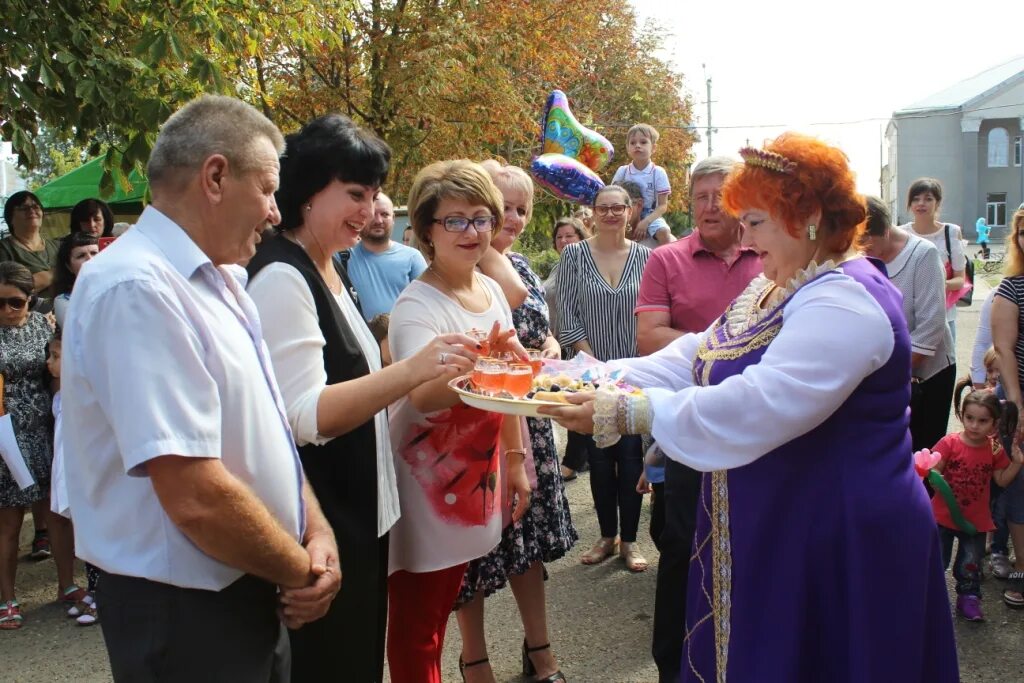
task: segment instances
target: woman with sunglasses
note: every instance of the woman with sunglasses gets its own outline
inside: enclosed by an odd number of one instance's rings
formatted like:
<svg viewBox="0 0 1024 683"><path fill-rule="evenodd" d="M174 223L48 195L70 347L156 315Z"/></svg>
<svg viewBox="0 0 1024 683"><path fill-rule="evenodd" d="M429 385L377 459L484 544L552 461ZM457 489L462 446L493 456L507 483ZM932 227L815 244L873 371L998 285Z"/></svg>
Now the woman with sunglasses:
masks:
<svg viewBox="0 0 1024 683"><path fill-rule="evenodd" d="M0 262L0 374L3 378L2 396L4 409L11 417L15 438L35 483L22 490L4 461L0 458L0 631L21 628L23 617L14 592L18 558L18 540L26 507L41 501L49 509L49 492L53 444L50 418L51 398L45 382L47 347L54 331L44 315L28 310L33 291L33 276L26 267L15 262ZM48 519L58 573L58 601L72 605L85 597L85 591L73 584L73 538L70 521L48 512Z"/></svg>
<svg viewBox="0 0 1024 683"><path fill-rule="evenodd" d="M560 343L605 361L637 356L635 308L641 277L651 250L626 238L632 200L622 186L610 185L598 192L593 203L595 235L586 241L568 245L562 253L558 278L558 292L560 307ZM597 449L589 440L590 486L601 529L601 538L581 559L582 564L598 564L614 554L620 541L619 552L631 572L645 571L648 563L635 547L642 500L635 487L643 471L642 441L639 436L625 437L608 449Z"/></svg>
<svg viewBox="0 0 1024 683"><path fill-rule="evenodd" d="M27 191L19 191L10 196L4 206L4 219L10 229L10 234L0 241L0 261L13 261L27 267L32 274L35 293L50 298L53 279L52 269L55 264L59 245L56 241L44 238L40 233L43 216L42 204L36 195Z"/></svg>

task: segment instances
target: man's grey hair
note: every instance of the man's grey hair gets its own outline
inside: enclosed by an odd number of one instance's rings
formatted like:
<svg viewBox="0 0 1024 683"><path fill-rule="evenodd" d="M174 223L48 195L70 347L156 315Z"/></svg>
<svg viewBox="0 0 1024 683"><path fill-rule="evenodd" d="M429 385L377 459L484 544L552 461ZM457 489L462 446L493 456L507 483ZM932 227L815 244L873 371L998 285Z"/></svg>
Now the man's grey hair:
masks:
<svg viewBox="0 0 1024 683"><path fill-rule="evenodd" d="M700 161L691 171L689 186L691 196L695 184L700 180L705 177L713 175L727 175L734 169L738 162L730 157L722 156L713 156Z"/></svg>
<svg viewBox="0 0 1024 683"><path fill-rule="evenodd" d="M209 156L222 154L231 165L241 171L251 170L255 165L256 142L261 138L268 140L280 154L284 149L284 138L274 123L252 106L240 100L226 96L204 95L193 100L172 115L161 128L147 165L147 173L150 184L156 186L170 181L183 171L198 171Z"/></svg>

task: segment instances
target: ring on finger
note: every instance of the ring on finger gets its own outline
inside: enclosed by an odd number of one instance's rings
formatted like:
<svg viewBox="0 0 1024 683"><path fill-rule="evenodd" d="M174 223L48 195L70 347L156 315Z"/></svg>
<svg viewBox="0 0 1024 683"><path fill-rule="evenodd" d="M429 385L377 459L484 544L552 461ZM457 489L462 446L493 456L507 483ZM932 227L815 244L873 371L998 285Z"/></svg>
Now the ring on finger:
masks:
<svg viewBox="0 0 1024 683"><path fill-rule="evenodd" d="M447 356L449 355L445 352L442 352L439 359L440 364L445 365L447 361Z"/></svg>

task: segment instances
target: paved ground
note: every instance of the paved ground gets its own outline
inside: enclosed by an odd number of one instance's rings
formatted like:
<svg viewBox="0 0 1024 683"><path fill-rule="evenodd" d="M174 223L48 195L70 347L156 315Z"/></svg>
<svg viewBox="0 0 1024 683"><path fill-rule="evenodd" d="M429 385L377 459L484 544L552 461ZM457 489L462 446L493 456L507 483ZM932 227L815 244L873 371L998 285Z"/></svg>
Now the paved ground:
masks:
<svg viewBox="0 0 1024 683"><path fill-rule="evenodd" d="M657 555L644 530L641 536L642 547L654 566L645 574L631 575L618 559L593 568L580 565L577 556L599 536L585 475L568 486L573 515L581 536L580 546L568 557L549 566L548 599L552 642L568 678L573 681L618 683L657 681L657 673L649 654ZM19 564L19 597L26 611L26 626L18 632L0 633L4 675L0 678L18 683L60 681L105 681L110 679L99 627L79 628L51 603L56 593L53 562L33 563L26 561ZM998 681L1024 681L1024 658L1020 657L1024 628L1024 611L1010 612L999 600L1002 583L988 578L984 583L986 622L979 624L956 622L964 683L994 683ZM521 681L518 664L522 630L510 591L505 591L488 600L488 632L491 658L498 682ZM958 311L958 355L962 372L966 370L978 317L977 309L987 293L987 284L980 283L973 308ZM450 623L445 658L445 681L458 681L459 632L453 617ZM875 600L886 601L885 586L880 583ZM27 553L30 529L27 524L22 538ZM646 504L641 528L646 529L648 521ZM341 671L336 681L345 681Z"/></svg>

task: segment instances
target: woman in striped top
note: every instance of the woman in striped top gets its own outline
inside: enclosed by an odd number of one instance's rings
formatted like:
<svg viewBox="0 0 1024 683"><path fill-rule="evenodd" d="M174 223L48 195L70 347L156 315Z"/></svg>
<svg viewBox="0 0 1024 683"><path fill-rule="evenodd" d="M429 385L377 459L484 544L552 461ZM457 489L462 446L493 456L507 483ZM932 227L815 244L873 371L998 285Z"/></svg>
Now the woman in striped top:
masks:
<svg viewBox="0 0 1024 683"><path fill-rule="evenodd" d="M1014 214L1011 232L1006 243L1007 263L1005 277L999 285L992 306L991 317L992 337L1000 373L1000 380L1008 400L1014 402L1020 411L1024 403L1021 389L1024 384L1024 267L1024 207ZM1009 607L1024 607L1024 522L1024 473L1018 473L1017 477L1002 493L1000 502L1006 511L1006 517L1016 554L1014 569L1009 575L1010 583L1003 593L1003 600Z"/></svg>
<svg viewBox="0 0 1024 683"><path fill-rule="evenodd" d="M583 242L568 245L562 253L558 278L559 317L560 321L559 340L561 344L589 354L603 361L637 356L635 309L642 273L651 250L625 238L631 200L621 187L610 185L601 190L594 199L595 236ZM643 469L642 442L638 436L624 438L611 448L599 449L590 444L591 489L601 528L602 539L580 559L585 564L599 563L614 553L618 535L621 540L620 553L631 571L644 571L648 564L635 548L642 498L635 488Z"/></svg>

